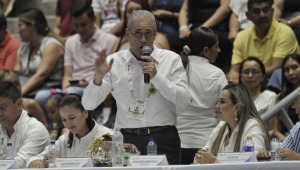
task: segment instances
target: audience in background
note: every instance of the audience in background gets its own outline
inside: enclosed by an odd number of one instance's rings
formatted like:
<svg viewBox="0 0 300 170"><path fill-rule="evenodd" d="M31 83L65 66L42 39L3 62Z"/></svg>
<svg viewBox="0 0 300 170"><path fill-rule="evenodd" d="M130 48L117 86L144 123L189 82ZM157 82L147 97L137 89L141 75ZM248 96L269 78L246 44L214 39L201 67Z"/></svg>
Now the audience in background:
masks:
<svg viewBox="0 0 300 170"><path fill-rule="evenodd" d="M254 103L257 110L260 116L269 110L272 109L275 104L277 95L274 92L267 90L267 78L266 71L264 65L261 60L260 60L256 57L247 57L241 64L239 70L239 82L245 86L248 90L251 98ZM279 133L278 132L278 117L276 116L266 123L268 124L267 125L269 130L270 135Z"/></svg>
<svg viewBox="0 0 300 170"><path fill-rule="evenodd" d="M167 36L168 35L172 33L177 32L179 28L178 24L178 20L179 12L184 0L149 0L149 3L152 9L152 12L156 19L158 26L158 30Z"/></svg>
<svg viewBox="0 0 300 170"><path fill-rule="evenodd" d="M228 37L228 19L231 12L229 6L230 0L184 0L183 4L180 10L179 17L179 32L168 35L168 40L170 45L170 49L178 54L182 49L185 44L186 39L190 33L190 31L199 26L207 27L212 29L218 36L220 47L222 50L219 54L219 56L214 64L221 69L226 73L229 71L230 62L231 58L232 45L229 41L227 37Z"/></svg>
<svg viewBox="0 0 300 170"><path fill-rule="evenodd" d="M278 101L280 101L300 86L300 55L296 54L289 54L291 55L287 55L283 62L282 71L282 90L279 95L278 97ZM294 103L287 107L287 112L293 124L296 124L299 120L296 110L297 101L294 102ZM283 136L279 139L283 140L285 136L285 135L288 131L282 123L281 132L282 134L277 137Z"/></svg>
<svg viewBox="0 0 300 170"><path fill-rule="evenodd" d="M38 9L34 8L23 12L19 17L19 32L22 42L23 42L20 47L18 51L18 56L17 61L15 66L15 70L19 72L22 88L22 96L37 97L35 98L39 103L39 96L34 96L39 90L52 87L60 87L63 73L63 60L64 48L58 40L51 36L51 32L48 26L47 21L42 11Z"/></svg>
<svg viewBox="0 0 300 170"><path fill-rule="evenodd" d="M273 18L274 9L272 8L273 0L248 0L248 11L246 14L248 19L253 22L254 26L239 32L234 42L233 53L231 64L231 69L228 75L228 79L234 82L238 82L240 64L246 57L250 56L254 56L259 58L264 64L266 68L267 77L272 75L273 71L281 67L283 60L287 54L299 52L299 47L295 36L293 32L289 27L284 24L280 23Z"/></svg>
<svg viewBox="0 0 300 170"><path fill-rule="evenodd" d="M239 31L246 29L252 26L254 24L247 18L246 13L248 11L247 4L248 0L231 0L229 5L232 11L229 22L229 34L228 36L229 40L233 41ZM281 14L282 9L278 8L278 4L283 0L275 0L273 7L274 9L274 16L277 16L280 12Z"/></svg>
<svg viewBox="0 0 300 170"><path fill-rule="evenodd" d="M191 97L191 101L186 108L177 108L176 112L177 114L177 126L181 141L181 164L191 164L198 149L204 146L208 142L208 137L217 125L217 121L215 107L219 94L227 83L226 77L222 70L211 64L215 61L220 51L218 37L213 31L205 27L196 27L190 34L187 40L187 44L184 48L182 56L183 64L187 71L188 83L189 90Z"/></svg>
<svg viewBox="0 0 300 170"><path fill-rule="evenodd" d="M64 132L65 128L63 125L59 112L59 104L61 100L66 94L66 93L58 89L50 89L51 95L47 100L47 101L45 104L45 106L49 116L50 123L52 123L52 128L50 131L50 136L52 140L57 140Z"/></svg>
<svg viewBox="0 0 300 170"><path fill-rule="evenodd" d="M29 113L27 114L31 117L35 117L38 120L46 126L44 127L48 127L48 123L43 111L38 102L33 99L29 98L22 98L23 102L23 105L24 109ZM20 91L21 89L20 81L18 76L15 72L7 70L0 70L0 80L3 81L8 81L14 83L15 87L16 86Z"/></svg>
<svg viewBox="0 0 300 170"><path fill-rule="evenodd" d="M22 12L31 8L41 8L41 0L26 0L28 1L20 0L1 0L0 3L0 11L2 11L3 12L5 16L10 17L18 17Z"/></svg>
<svg viewBox="0 0 300 170"><path fill-rule="evenodd" d="M276 18L281 22L286 24L292 28L296 35L299 44L300 42L300 6L299 1L295 0L276 0L275 3L278 9L282 10L276 14L275 17Z"/></svg>
<svg viewBox="0 0 300 170"><path fill-rule="evenodd" d="M67 130L55 143L55 147L60 153L60 157L65 158L83 157L85 158L89 157L88 154L88 150L91 143L94 139L104 134L108 133L112 134L112 130L105 127L101 125L97 124L93 118L92 113L84 109L81 103L81 97L76 94L69 94L61 99L59 106L59 111L61 119L63 123ZM48 151L48 146L39 154L35 156L30 158L27 163L27 167L34 168L39 167L44 168L48 167L48 159L47 155Z"/></svg>
<svg viewBox="0 0 300 170"><path fill-rule="evenodd" d="M6 69L7 70L13 70L16 62L17 55L17 51L20 45L20 43L17 39L13 37L9 30L7 28L7 22L6 18L3 13L0 12L0 70Z"/></svg>
<svg viewBox="0 0 300 170"><path fill-rule="evenodd" d="M73 4L78 3L87 3L91 4L92 0L57 0L56 4L55 19L55 23L53 31L58 35L64 39L64 41L70 36L76 33L71 22L71 16L70 11Z"/></svg>
<svg viewBox="0 0 300 170"><path fill-rule="evenodd" d="M2 128L0 128L0 137L5 147L8 143L12 143L13 151L13 155L15 163L13 168L25 168L26 163L29 158L39 153L49 144L50 140L49 134L47 130L43 124L35 119L29 117L27 111L22 109L23 107L22 98L19 89L12 82L4 81L0 81L0 94L1 116L0 123Z"/></svg>
<svg viewBox="0 0 300 170"><path fill-rule="evenodd" d="M93 7L96 18L95 21L96 25L102 30L106 32L110 32L110 33L115 34L115 32L111 32L111 27L112 29L123 17L123 4L122 0L92 0L92 7Z"/></svg>
<svg viewBox="0 0 300 170"><path fill-rule="evenodd" d="M208 142L205 147L199 150L195 155L194 163L199 163L201 164L218 162L217 158L217 154L221 152L243 152L243 143L247 136L251 136L254 143L254 149L256 153L260 150L264 148L267 150L270 150L270 141L268 131L264 123L261 119L257 111L249 93L247 89L243 85L235 84L229 84L224 88L219 97L216 107L217 114L219 119L222 120L218 125L213 131L210 137Z"/></svg>
<svg viewBox="0 0 300 170"><path fill-rule="evenodd" d="M115 31L118 32L120 32L119 36L120 36L118 45L117 50L118 51L125 49L129 49L130 47L130 43L127 36L126 35L127 22L131 15L134 10L146 10L151 12L151 9L148 3L148 0L128 0L125 6L124 15L124 19L115 27L119 27L119 31ZM165 49L169 49L169 44L167 38L161 33L157 31L155 34L155 36L154 45L159 48Z"/></svg>

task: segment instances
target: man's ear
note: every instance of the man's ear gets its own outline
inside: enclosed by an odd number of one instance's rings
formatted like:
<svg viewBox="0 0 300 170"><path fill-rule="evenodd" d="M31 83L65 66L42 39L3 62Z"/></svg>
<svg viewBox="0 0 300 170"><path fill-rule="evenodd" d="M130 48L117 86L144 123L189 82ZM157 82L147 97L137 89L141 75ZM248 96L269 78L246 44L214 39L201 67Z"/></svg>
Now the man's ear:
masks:
<svg viewBox="0 0 300 170"><path fill-rule="evenodd" d="M19 110L23 108L23 103L22 98L20 98L16 100L15 104Z"/></svg>

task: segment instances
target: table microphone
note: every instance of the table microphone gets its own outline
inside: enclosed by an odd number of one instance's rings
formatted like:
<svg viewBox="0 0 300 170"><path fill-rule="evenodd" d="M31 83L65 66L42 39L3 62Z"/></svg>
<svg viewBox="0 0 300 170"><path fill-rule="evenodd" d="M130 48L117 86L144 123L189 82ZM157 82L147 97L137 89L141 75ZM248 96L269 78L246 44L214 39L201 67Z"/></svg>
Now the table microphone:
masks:
<svg viewBox="0 0 300 170"><path fill-rule="evenodd" d="M150 56L151 50L152 49L148 46L144 46L142 49L142 52L143 56ZM149 84L150 82L150 75L146 73L144 73L144 82L145 84Z"/></svg>

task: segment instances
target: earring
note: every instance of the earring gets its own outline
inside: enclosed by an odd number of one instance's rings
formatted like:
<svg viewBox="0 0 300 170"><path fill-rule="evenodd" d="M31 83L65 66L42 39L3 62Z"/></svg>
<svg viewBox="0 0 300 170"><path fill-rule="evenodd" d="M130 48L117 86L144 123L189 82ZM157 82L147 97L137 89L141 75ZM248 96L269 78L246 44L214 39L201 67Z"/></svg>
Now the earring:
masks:
<svg viewBox="0 0 300 170"><path fill-rule="evenodd" d="M234 114L235 116L234 120L237 122L238 122L237 114L238 115L237 113L239 112L235 112Z"/></svg>

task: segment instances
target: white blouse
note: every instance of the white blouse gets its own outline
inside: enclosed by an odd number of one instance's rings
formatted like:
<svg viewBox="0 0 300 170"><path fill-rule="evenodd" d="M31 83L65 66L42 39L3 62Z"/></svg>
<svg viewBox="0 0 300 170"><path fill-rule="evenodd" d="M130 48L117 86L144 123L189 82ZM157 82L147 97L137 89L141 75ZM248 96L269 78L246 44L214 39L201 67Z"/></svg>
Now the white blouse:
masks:
<svg viewBox="0 0 300 170"><path fill-rule="evenodd" d="M108 133L113 134L113 130L103 126L96 123L93 129L85 136L79 139L74 135L73 143L71 148L66 147L69 145L67 143L68 139L69 131L67 131L61 136L59 138L55 143L55 145L56 149L60 151L62 159L63 158L72 157L83 158L87 158L88 156L88 149L90 145L90 144L95 138L99 137L104 134ZM42 153L39 154L29 159L27 163L26 167L30 167L29 166L32 161L39 160L43 160L43 159L45 155L48 151L49 146L47 146Z"/></svg>
<svg viewBox="0 0 300 170"><path fill-rule="evenodd" d="M240 152L244 151L243 150L243 143L247 136L251 135L255 146L254 147L255 152L257 152L266 147L264 139L264 134L261 128L259 123L254 119L249 119L246 124L242 135L242 139L240 145ZM224 134L223 134L218 153L219 152L233 152L239 128L240 127L236 126L231 135L229 139L228 145L226 147L224 141L226 136L229 132L229 127L226 127ZM217 136L220 132L221 127L227 122L221 121L218 125L213 131L210 137L208 142L205 146L205 148L211 149L214 142Z"/></svg>

